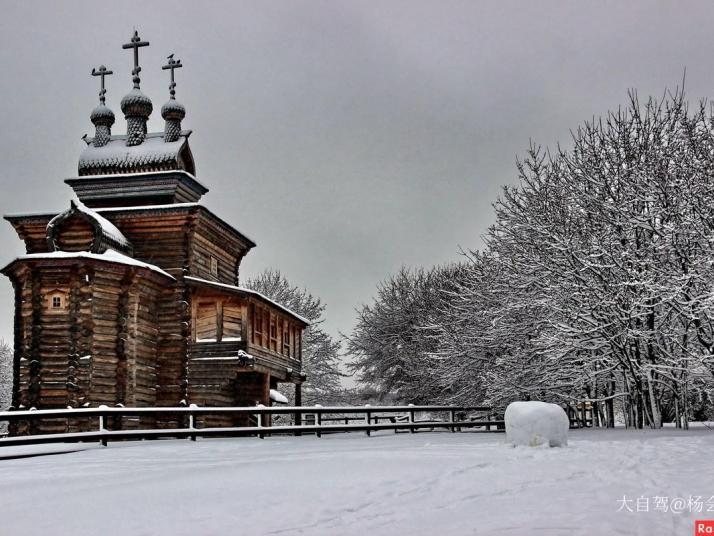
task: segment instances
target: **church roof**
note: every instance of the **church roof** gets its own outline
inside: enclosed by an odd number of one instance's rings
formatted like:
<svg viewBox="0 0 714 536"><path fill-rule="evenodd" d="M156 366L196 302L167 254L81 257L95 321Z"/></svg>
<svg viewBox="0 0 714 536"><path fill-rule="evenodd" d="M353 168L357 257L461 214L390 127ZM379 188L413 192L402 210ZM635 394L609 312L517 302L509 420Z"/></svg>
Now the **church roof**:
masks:
<svg viewBox="0 0 714 536"><path fill-rule="evenodd" d="M310 325L310 321L304 317L259 292L249 288L236 286L191 276L187 276L183 278L187 283L208 286L226 290L242 295L252 296L262 301L271 305L308 326Z"/></svg>
<svg viewBox="0 0 714 536"><path fill-rule="evenodd" d="M150 206L168 204L174 204L197 201L209 190L188 172L183 170L169 170L167 171L135 172L86 175L66 179L65 183L71 186L78 198L89 207L96 208L102 208L122 206Z"/></svg>
<svg viewBox="0 0 714 536"><path fill-rule="evenodd" d="M48 253L37 253L20 256L0 270L0 272L7 274L10 268L18 261L49 260L57 261L64 260L72 260L85 259L106 262L147 269L173 280L175 278L160 268L154 265L140 261L112 250L108 250L102 253L56 251Z"/></svg>
<svg viewBox="0 0 714 536"><path fill-rule="evenodd" d="M98 147L93 144L93 138L84 138L88 145L80 154L78 166L78 172L80 176L91 175L108 175L124 173L140 173L144 172L182 170L195 176L195 164L188 143L188 137L192 134L190 130L181 131L177 140L169 142L164 140L164 133L152 133L146 134L146 139L139 145L127 146L127 135L113 135L105 145Z"/></svg>

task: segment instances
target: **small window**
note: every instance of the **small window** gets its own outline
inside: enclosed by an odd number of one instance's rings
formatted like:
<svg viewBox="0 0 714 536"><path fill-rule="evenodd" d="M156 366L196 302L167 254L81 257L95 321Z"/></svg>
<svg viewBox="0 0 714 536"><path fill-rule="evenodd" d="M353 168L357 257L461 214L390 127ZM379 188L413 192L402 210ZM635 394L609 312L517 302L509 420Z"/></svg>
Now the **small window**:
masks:
<svg viewBox="0 0 714 536"><path fill-rule="evenodd" d="M283 344L283 354L290 356L290 335L289 324L283 320L283 334L282 338Z"/></svg>
<svg viewBox="0 0 714 536"><path fill-rule="evenodd" d="M277 328L276 321L275 317L271 315L270 326L270 336L271 340L273 340L277 341Z"/></svg>
<svg viewBox="0 0 714 536"><path fill-rule="evenodd" d="M272 351L279 352L277 337L278 338L277 320L274 315L270 314L270 323L269 332L270 340L269 349L274 350Z"/></svg>
<svg viewBox="0 0 714 536"><path fill-rule="evenodd" d="M59 289L55 289L45 294L44 301L46 310L51 314L61 314L66 312L66 308L68 304L68 297L66 291Z"/></svg>
<svg viewBox="0 0 714 536"><path fill-rule="evenodd" d="M259 345L263 345L262 330L262 323L263 321L262 316L262 312L259 307L254 308L253 322L254 342Z"/></svg>
<svg viewBox="0 0 714 536"><path fill-rule="evenodd" d="M196 341L201 342L217 342L217 304L214 302L203 302L197 304L196 312L195 325Z"/></svg>
<svg viewBox="0 0 714 536"><path fill-rule="evenodd" d="M218 277L218 261L214 256L210 256L210 269L211 275Z"/></svg>

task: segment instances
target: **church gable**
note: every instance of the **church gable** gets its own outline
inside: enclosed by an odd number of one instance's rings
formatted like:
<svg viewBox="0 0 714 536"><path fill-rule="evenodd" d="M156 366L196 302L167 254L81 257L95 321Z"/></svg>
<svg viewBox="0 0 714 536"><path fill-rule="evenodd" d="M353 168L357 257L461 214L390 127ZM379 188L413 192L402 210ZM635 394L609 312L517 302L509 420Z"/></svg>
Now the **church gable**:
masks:
<svg viewBox="0 0 714 536"><path fill-rule="evenodd" d="M49 249L55 251L66 251L70 252L87 251L94 251L96 240L96 231L93 225L85 219L76 215L72 215L62 222L61 227L53 227L48 236Z"/></svg>
<svg viewBox="0 0 714 536"><path fill-rule="evenodd" d="M69 209L55 217L47 224L46 231L48 250L74 252L85 251L95 253L103 253L109 249L125 253L130 253L131 245L124 235L110 222L102 216L79 203L72 201Z"/></svg>

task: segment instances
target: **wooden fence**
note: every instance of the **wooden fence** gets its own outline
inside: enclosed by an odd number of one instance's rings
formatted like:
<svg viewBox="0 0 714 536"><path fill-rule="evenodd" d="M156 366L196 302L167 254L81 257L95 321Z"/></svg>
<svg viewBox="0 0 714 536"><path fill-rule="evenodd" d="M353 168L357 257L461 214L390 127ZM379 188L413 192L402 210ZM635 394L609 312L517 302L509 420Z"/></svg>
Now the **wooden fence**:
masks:
<svg viewBox="0 0 714 536"><path fill-rule="evenodd" d="M54 443L98 441L105 445L110 441L167 438L228 437L251 436L263 437L280 434L300 435L312 433L320 437L323 433L346 432L364 432L368 435L375 431L414 432L421 430L448 430L452 432L478 428L484 431L504 431L504 421L496 419L491 408L480 406L370 406L234 407L200 407L192 405L188 407L108 407L69 409L29 410L0 412L0 420L18 424L52 420L64 420L68 425L72 419L74 429L79 426L85 430L50 434L18 435L0 438L0 446ZM251 426L201 427L199 421L201 417L218 415L229 416L250 416ZM142 417L169 418L185 425L166 428L139 428ZM289 420L285 424L278 422L278 416L287 416Z"/></svg>

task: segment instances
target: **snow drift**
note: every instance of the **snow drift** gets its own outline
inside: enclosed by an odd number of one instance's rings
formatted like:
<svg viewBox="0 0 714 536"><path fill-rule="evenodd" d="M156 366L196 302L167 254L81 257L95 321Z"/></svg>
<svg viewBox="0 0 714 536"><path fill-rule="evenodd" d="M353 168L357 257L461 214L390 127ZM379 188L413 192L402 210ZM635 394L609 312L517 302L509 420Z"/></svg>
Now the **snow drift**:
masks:
<svg viewBox="0 0 714 536"><path fill-rule="evenodd" d="M555 404L536 401L529 401L525 402L514 402L509 404L505 412L506 441L516 446L535 446L546 444L552 447L567 446L567 434L569 427L569 419L563 409Z"/></svg>

